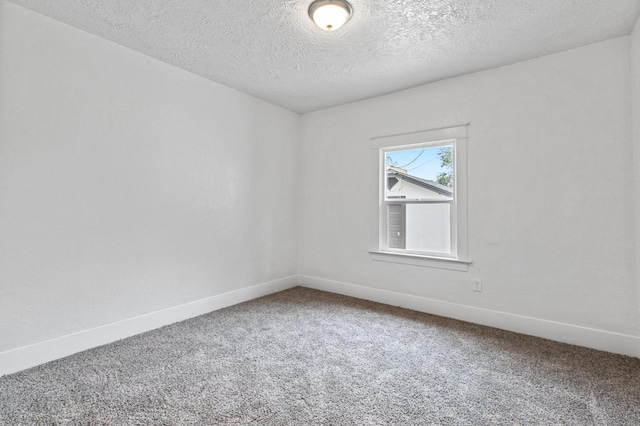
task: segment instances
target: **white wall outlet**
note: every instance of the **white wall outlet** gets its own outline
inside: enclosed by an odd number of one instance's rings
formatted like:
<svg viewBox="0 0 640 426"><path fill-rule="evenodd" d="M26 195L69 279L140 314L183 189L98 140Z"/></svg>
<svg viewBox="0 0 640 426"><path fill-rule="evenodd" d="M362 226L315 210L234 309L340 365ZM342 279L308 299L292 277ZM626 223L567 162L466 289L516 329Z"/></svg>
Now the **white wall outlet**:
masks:
<svg viewBox="0 0 640 426"><path fill-rule="evenodd" d="M474 281L474 285L473 290L477 292L482 292L482 284L483 284L482 280L478 279L475 279Z"/></svg>

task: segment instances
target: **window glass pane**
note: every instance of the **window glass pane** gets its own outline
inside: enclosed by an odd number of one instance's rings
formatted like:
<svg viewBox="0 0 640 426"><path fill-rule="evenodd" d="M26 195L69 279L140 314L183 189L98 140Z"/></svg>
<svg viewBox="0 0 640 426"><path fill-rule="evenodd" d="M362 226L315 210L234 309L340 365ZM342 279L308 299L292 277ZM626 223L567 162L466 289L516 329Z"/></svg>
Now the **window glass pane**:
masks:
<svg viewBox="0 0 640 426"><path fill-rule="evenodd" d="M453 195L453 145L430 147L386 152L386 183L385 187L386 199L450 199Z"/></svg>
<svg viewBox="0 0 640 426"><path fill-rule="evenodd" d="M406 204L406 231L405 235L406 243L406 250L436 253L451 253L450 226L450 203L430 203L428 204Z"/></svg>

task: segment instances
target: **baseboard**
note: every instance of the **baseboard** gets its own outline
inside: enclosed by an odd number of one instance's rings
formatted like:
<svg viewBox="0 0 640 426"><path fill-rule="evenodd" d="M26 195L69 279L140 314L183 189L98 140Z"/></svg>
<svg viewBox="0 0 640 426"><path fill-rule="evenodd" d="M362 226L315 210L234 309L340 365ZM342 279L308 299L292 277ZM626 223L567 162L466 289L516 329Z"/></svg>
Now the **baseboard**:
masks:
<svg viewBox="0 0 640 426"><path fill-rule="evenodd" d="M291 288L297 285L297 276L292 276L251 286L135 317L26 346L0 353L0 376L16 372L102 345L106 344L167 325L270 294Z"/></svg>
<svg viewBox="0 0 640 426"><path fill-rule="evenodd" d="M251 286L143 315L0 353L0 376L13 373L99 346L210 312L294 287L298 285L414 310L489 326L566 343L640 358L640 337L632 336L518 315L452 303L406 294L303 275L296 275Z"/></svg>
<svg viewBox="0 0 640 426"><path fill-rule="evenodd" d="M634 357L640 358L640 337L622 334L513 314L435 300L418 296L362 286L303 275L298 275L298 283L303 286L377 302L441 316L456 319L556 341Z"/></svg>

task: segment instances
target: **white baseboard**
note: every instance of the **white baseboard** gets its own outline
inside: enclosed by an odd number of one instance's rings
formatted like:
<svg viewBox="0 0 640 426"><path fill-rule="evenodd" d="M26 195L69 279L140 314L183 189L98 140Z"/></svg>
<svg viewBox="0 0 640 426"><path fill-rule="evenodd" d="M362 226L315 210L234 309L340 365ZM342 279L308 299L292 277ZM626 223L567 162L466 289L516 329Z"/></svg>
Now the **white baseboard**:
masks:
<svg viewBox="0 0 640 426"><path fill-rule="evenodd" d="M298 275L298 283L303 286L311 288L410 309L440 316L457 319L474 323L579 346L640 358L640 337L616 333L573 325L469 306L440 301L413 295L395 292L302 275Z"/></svg>
<svg viewBox="0 0 640 426"><path fill-rule="evenodd" d="M180 305L79 332L0 353L0 376L16 372L77 353L167 325L270 294L291 288L297 285L297 276L292 276L251 286Z"/></svg>
<svg viewBox="0 0 640 426"><path fill-rule="evenodd" d="M102 326L0 353L0 376L13 373L86 350L230 306L291 288L298 285L437 315L466 321L571 344L640 358L640 337L632 336L518 315L452 303L406 294L302 275L297 275L251 286Z"/></svg>

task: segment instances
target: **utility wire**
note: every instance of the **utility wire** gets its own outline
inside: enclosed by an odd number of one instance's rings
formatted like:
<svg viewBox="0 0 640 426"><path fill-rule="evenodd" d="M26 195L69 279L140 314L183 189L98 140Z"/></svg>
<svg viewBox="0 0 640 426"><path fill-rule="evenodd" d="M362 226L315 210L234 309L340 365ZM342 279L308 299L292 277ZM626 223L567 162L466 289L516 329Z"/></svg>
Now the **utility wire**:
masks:
<svg viewBox="0 0 640 426"><path fill-rule="evenodd" d="M411 169L408 169L408 171L411 171L421 167L427 164L433 160L434 159L431 159Z"/></svg>
<svg viewBox="0 0 640 426"><path fill-rule="evenodd" d="M414 162L424 153L425 149L423 149L412 161L408 163L401 167L402 168L404 169L407 166L413 163Z"/></svg>

